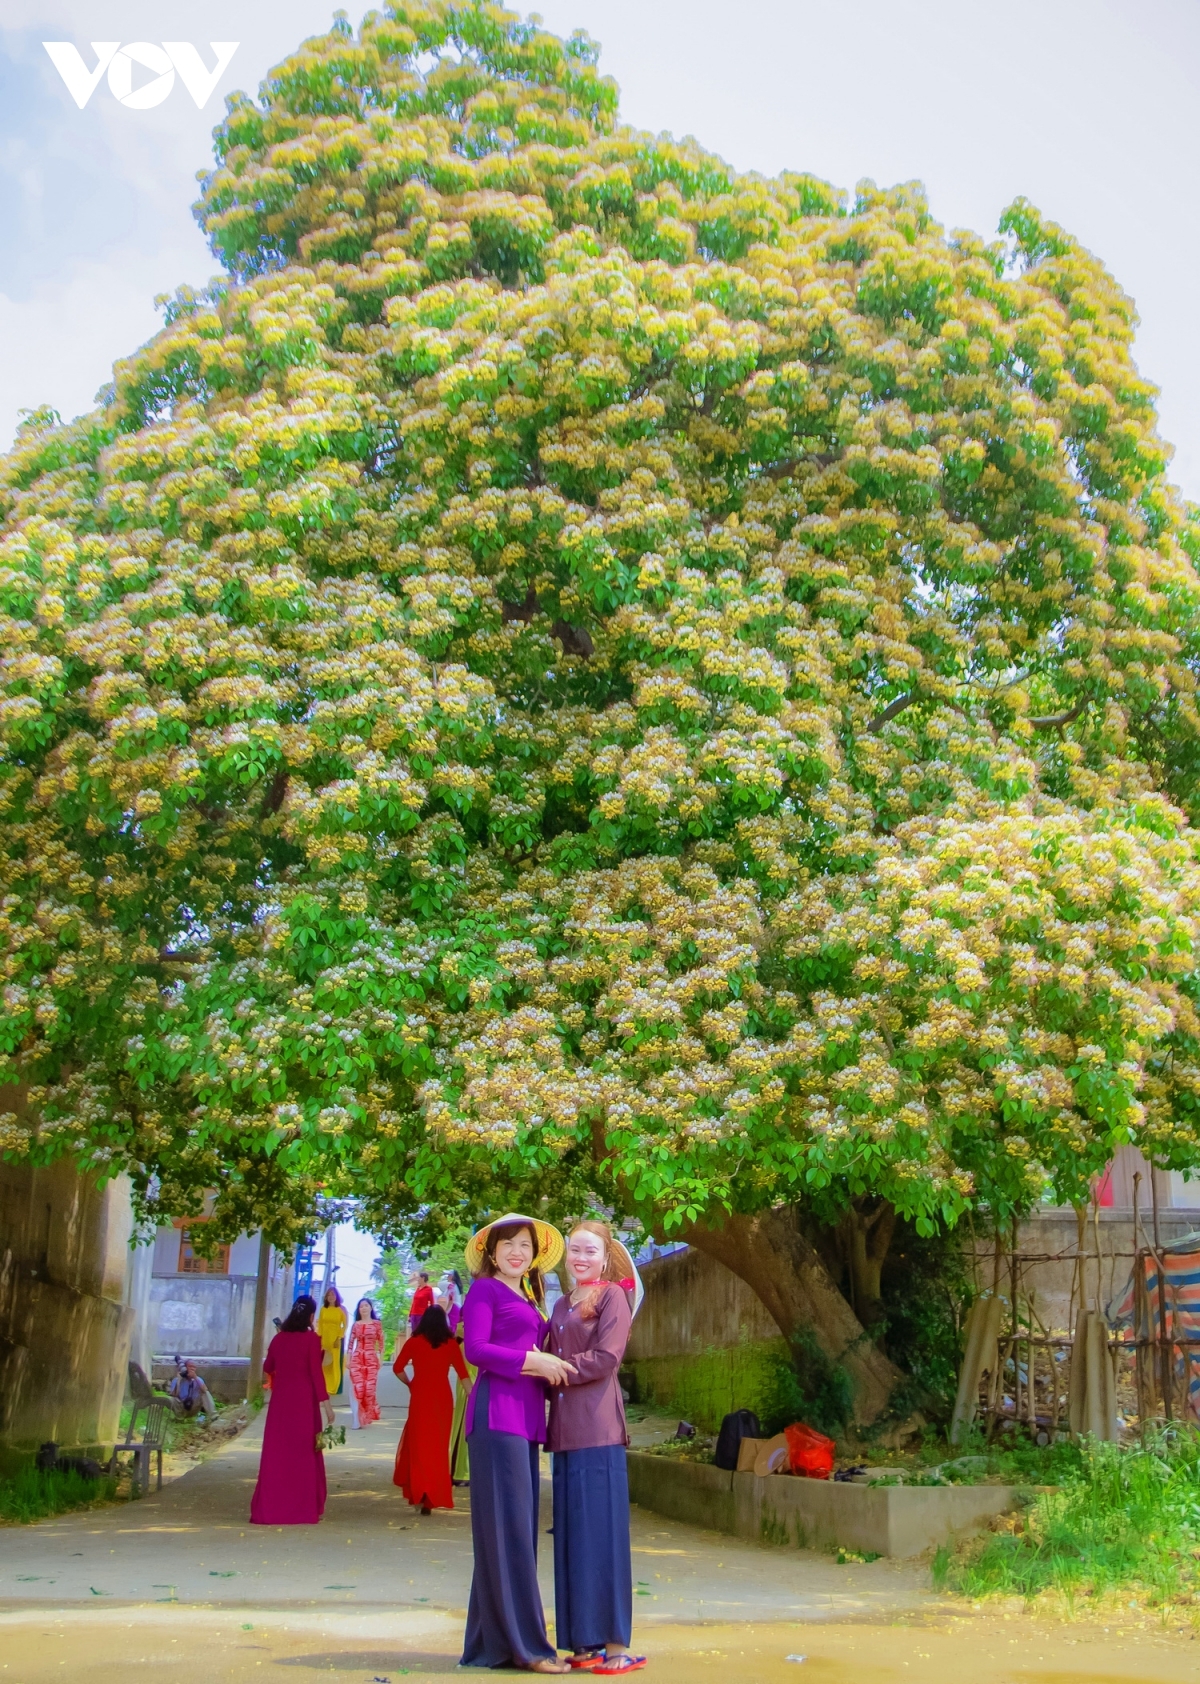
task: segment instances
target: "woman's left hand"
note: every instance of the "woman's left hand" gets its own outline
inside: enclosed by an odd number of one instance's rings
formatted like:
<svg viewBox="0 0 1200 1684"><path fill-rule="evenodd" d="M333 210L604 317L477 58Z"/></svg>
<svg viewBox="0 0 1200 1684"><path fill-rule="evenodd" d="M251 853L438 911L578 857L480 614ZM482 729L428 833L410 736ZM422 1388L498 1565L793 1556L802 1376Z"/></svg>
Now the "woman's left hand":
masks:
<svg viewBox="0 0 1200 1684"><path fill-rule="evenodd" d="M334 1408L331 1402L327 1400L322 1403L322 1414L325 1428L332 1428L334 1424L335 1416Z"/></svg>
<svg viewBox="0 0 1200 1684"><path fill-rule="evenodd" d="M578 1373L573 1365L547 1352L531 1349L526 1355L521 1371L523 1375L528 1375L547 1380L552 1386L563 1386L569 1383L569 1377Z"/></svg>

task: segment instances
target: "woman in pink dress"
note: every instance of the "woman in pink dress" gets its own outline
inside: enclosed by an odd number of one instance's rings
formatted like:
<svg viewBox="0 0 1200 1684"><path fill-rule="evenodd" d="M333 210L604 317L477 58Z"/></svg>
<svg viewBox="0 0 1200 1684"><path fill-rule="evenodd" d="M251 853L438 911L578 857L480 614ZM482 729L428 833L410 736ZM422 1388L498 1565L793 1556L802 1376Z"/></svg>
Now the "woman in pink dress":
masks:
<svg viewBox="0 0 1200 1684"><path fill-rule="evenodd" d="M352 1427L363 1428L380 1419L380 1411L377 1403L376 1388L384 1344L383 1328L370 1299L359 1300L350 1332L348 1366L352 1389Z"/></svg>
<svg viewBox="0 0 1200 1684"><path fill-rule="evenodd" d="M269 1347L263 1369L272 1382L265 1424L259 1474L250 1509L251 1523L266 1525L316 1524L323 1512L327 1495L323 1456L315 1441L323 1426L333 1426L334 1410L328 1399L322 1367L322 1342L311 1326L317 1305L307 1294L298 1298Z"/></svg>

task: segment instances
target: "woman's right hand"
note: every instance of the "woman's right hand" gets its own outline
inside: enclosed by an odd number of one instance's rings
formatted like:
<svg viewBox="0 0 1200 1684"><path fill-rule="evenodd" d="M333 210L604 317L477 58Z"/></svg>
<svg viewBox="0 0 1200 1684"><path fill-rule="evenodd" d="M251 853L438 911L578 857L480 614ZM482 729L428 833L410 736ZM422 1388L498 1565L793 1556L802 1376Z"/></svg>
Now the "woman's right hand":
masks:
<svg viewBox="0 0 1200 1684"><path fill-rule="evenodd" d="M573 1366L548 1352L531 1349L526 1355L521 1371L523 1375L533 1376L547 1381L553 1386L565 1386L577 1371Z"/></svg>

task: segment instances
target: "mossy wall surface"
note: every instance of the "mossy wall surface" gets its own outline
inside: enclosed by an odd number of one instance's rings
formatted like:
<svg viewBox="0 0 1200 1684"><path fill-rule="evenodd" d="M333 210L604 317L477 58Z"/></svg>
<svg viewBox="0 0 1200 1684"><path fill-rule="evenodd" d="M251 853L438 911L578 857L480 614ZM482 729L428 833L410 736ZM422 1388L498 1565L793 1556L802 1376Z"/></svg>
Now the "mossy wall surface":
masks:
<svg viewBox="0 0 1200 1684"><path fill-rule="evenodd" d="M780 1338L772 1340L755 1340L724 1348L711 1347L693 1354L637 1359L627 1364L635 1378L635 1400L680 1416L706 1432L717 1432L724 1416L735 1409L752 1409L765 1426L780 1413L792 1367L786 1342Z"/></svg>
<svg viewBox="0 0 1200 1684"><path fill-rule="evenodd" d="M103 1185L79 1175L68 1158L42 1168L19 1163L0 1163L0 1440L6 1467L19 1466L22 1455L53 1439L64 1451L114 1443L135 1313L123 1300L133 1222L129 1182L120 1176Z"/></svg>

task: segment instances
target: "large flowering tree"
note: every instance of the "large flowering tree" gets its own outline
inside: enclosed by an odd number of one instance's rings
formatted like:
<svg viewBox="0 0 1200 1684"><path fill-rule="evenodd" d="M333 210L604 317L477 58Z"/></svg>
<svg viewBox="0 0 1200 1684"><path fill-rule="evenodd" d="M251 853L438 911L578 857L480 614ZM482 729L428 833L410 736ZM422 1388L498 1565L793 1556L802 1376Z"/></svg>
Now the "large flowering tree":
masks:
<svg viewBox="0 0 1200 1684"><path fill-rule="evenodd" d="M862 1334L893 1216L950 1224L976 1199L1002 1217L1052 1188L1077 1202L1116 1144L1133 1139L1164 1165L1200 1158L1194 962L1200 883L1192 829L1200 594L1189 514L1166 481L1152 398L1131 361L1133 307L1095 259L1021 201L992 242L938 227L918 186L843 194L805 175L739 176L699 147L630 131L584 37L563 42L494 7L429 0L312 41L227 114L198 210L225 278L170 302L161 334L122 365L98 411L70 425L35 414L2 466L0 778L7 1149L130 1169L144 1196L178 1211L213 1186L226 1222L298 1233L318 1191L357 1192L381 1218L519 1191L568 1203L586 1193L715 1251L756 1285L789 1334L808 1324L854 1375L861 1416L879 1413L895 1371ZM811 1237L839 1226L855 1287L842 1296Z"/></svg>

